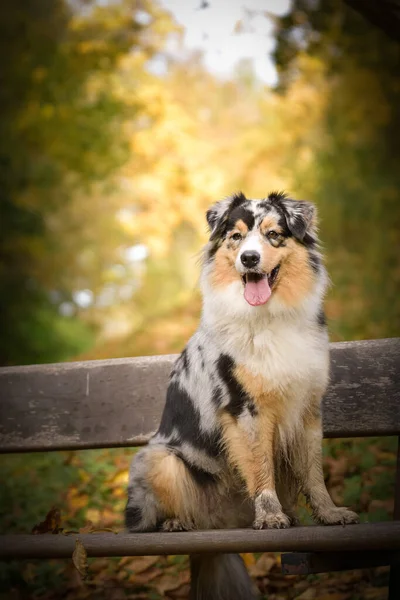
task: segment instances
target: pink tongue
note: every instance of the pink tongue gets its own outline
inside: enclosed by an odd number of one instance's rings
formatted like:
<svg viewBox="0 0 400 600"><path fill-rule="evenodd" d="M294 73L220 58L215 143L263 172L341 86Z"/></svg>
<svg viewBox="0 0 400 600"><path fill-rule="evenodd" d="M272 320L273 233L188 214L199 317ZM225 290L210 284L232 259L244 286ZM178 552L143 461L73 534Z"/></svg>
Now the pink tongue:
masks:
<svg viewBox="0 0 400 600"><path fill-rule="evenodd" d="M267 277L265 277L256 282L252 281L245 283L244 296L246 300L250 305L255 306L263 305L267 302L271 295L271 290L268 281Z"/></svg>

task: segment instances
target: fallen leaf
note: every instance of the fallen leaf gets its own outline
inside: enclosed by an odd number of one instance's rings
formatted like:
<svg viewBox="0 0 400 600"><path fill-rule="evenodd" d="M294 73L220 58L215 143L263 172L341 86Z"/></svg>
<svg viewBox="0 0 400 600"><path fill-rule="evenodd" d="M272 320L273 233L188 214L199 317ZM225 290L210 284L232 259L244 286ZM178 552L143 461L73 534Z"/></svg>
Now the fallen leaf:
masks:
<svg viewBox="0 0 400 600"><path fill-rule="evenodd" d="M168 573L164 573L153 585L157 591L161 596L167 592L175 590L185 584L189 582L190 576L189 572L179 572L176 576Z"/></svg>
<svg viewBox="0 0 400 600"><path fill-rule="evenodd" d="M92 521L88 520L84 526L80 528L79 529L79 533L83 534L86 533L90 533L93 529L94 526L93 525Z"/></svg>
<svg viewBox="0 0 400 600"><path fill-rule="evenodd" d="M296 596L296 600L313 600L315 599L317 594L317 590L314 588L310 587L307 589L302 593L298 596Z"/></svg>
<svg viewBox="0 0 400 600"><path fill-rule="evenodd" d="M253 566L255 565L256 560L254 554L248 553L241 553L240 555L244 562L244 563L248 570L249 569Z"/></svg>
<svg viewBox="0 0 400 600"><path fill-rule="evenodd" d="M77 511L86 507L88 503L90 497L86 494L80 494L78 491L77 493L73 493L70 495L69 502L70 507L76 511Z"/></svg>
<svg viewBox="0 0 400 600"><path fill-rule="evenodd" d="M104 509L101 513L100 520L102 524L106 527L111 526L109 525L114 525L116 520L116 516L114 512L108 509Z"/></svg>
<svg viewBox="0 0 400 600"><path fill-rule="evenodd" d="M110 561L108 558L98 558L92 561L91 562L90 569L91 573L97 573L103 570L108 568Z"/></svg>
<svg viewBox="0 0 400 600"><path fill-rule="evenodd" d="M173 590L168 591L167 593L167 597L171 598L174 600L178 600L180 599L185 600L189 598L190 590L190 584L188 583L184 583L179 587Z"/></svg>
<svg viewBox="0 0 400 600"><path fill-rule="evenodd" d="M142 573L152 566L156 564L159 560L160 556L140 556L136 557L125 557L126 560L122 559L119 564L120 566L124 566L128 569L136 574Z"/></svg>
<svg viewBox="0 0 400 600"><path fill-rule="evenodd" d="M159 577L163 577L163 570L157 567L152 567L141 573L134 573L129 576L129 582L134 583L137 585L145 585Z"/></svg>
<svg viewBox="0 0 400 600"><path fill-rule="evenodd" d="M126 469L120 472L119 472L115 475L112 478L107 484L111 487L115 487L126 486L128 482L129 476L129 471L130 470Z"/></svg>
<svg viewBox="0 0 400 600"><path fill-rule="evenodd" d="M87 552L84 546L80 540L76 539L75 543L75 547L72 556L72 560L75 567L81 576L84 581L87 578L88 572Z"/></svg>
<svg viewBox="0 0 400 600"><path fill-rule="evenodd" d="M277 563L276 559L268 554L264 553L254 564L248 567L250 575L253 577L262 577L266 576Z"/></svg>
<svg viewBox="0 0 400 600"><path fill-rule="evenodd" d="M40 534L51 533L56 534L63 530L60 528L61 520L61 515L60 510L53 506L47 514L45 520L34 526L32 530L32 534Z"/></svg>

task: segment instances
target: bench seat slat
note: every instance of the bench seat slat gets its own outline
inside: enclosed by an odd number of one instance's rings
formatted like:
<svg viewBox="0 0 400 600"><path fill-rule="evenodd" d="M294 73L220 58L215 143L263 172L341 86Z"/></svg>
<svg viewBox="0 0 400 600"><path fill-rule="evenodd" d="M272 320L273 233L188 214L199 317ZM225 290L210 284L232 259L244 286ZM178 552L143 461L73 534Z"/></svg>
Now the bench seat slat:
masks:
<svg viewBox="0 0 400 600"><path fill-rule="evenodd" d="M5 368L0 369L0 452L22 452L47 450L134 446L144 444L157 428L164 402L168 377L176 355L159 356ZM331 344L331 383L323 404L324 437L346 437L400 434L400 338Z"/></svg>
<svg viewBox="0 0 400 600"><path fill-rule="evenodd" d="M330 527L318 526L298 527L282 530L270 530L256 531L249 529L215 530L172 533L110 534L106 533L74 535L51 534L39 535L8 535L0 536L0 559L47 558L60 558L71 557L77 537L82 542L89 556L123 556L200 553L207 552L264 552L268 551L289 552L307 552L375 550L384 550L391 551L400 550L400 521L393 522Z"/></svg>

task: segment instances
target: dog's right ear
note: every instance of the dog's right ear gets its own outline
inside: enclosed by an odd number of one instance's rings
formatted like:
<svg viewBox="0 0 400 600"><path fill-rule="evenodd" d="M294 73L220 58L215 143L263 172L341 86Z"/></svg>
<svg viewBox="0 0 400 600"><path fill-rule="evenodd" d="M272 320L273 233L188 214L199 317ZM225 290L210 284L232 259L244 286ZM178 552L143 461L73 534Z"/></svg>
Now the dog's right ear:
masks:
<svg viewBox="0 0 400 600"><path fill-rule="evenodd" d="M224 231L224 227L228 218L229 213L236 207L246 201L244 194L240 192L215 203L206 213L207 222L211 233L210 237L210 241L214 241L218 237L223 236Z"/></svg>
<svg viewBox="0 0 400 600"><path fill-rule="evenodd" d="M207 221L211 235L210 236L210 241L215 240L222 232L224 223L226 222L229 210L229 207L231 202L231 198L228 198L217 202L207 211L206 215Z"/></svg>

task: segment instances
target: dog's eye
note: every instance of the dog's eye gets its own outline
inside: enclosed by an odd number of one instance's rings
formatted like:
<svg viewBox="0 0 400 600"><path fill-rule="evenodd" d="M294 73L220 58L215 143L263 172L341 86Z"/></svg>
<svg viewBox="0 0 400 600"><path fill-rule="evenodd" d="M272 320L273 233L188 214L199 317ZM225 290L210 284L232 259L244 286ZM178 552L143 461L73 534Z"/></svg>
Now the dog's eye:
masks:
<svg viewBox="0 0 400 600"><path fill-rule="evenodd" d="M276 247L280 246L283 242L283 236L279 233L273 230L267 232L266 236L270 243L275 247Z"/></svg>
<svg viewBox="0 0 400 600"><path fill-rule="evenodd" d="M234 233L231 237L232 240L237 241L242 239L242 235L241 234L236 232L237 233Z"/></svg>

